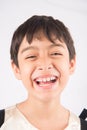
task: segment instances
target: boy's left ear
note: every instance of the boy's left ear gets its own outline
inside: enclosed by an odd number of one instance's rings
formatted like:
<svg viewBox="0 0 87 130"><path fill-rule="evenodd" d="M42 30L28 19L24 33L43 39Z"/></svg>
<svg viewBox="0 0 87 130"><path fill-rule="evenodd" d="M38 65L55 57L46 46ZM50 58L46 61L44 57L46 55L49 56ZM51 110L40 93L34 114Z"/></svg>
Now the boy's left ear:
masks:
<svg viewBox="0 0 87 130"><path fill-rule="evenodd" d="M70 71L70 75L71 73L72 75L75 70L76 66L76 55L72 60L71 58L70 64L70 68L69 66Z"/></svg>

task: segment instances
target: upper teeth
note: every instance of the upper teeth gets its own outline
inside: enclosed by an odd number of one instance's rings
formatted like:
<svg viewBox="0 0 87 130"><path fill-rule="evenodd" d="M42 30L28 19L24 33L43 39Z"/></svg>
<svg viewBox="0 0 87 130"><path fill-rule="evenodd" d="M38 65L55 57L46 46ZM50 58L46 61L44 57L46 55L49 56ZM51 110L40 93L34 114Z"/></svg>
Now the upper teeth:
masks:
<svg viewBox="0 0 87 130"><path fill-rule="evenodd" d="M51 81L56 79L57 78L53 76L51 77L43 78L39 78L35 81L40 82L44 82Z"/></svg>

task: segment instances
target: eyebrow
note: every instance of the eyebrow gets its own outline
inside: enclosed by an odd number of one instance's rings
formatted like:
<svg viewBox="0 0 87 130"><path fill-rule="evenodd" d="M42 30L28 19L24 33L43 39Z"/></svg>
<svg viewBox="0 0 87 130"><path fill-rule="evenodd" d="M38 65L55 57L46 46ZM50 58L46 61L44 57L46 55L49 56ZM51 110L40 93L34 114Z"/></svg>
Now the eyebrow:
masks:
<svg viewBox="0 0 87 130"><path fill-rule="evenodd" d="M56 47L60 47L64 48L65 47L61 44L59 43L55 43L51 45L50 48L54 47L58 46Z"/></svg>
<svg viewBox="0 0 87 130"><path fill-rule="evenodd" d="M32 49L37 50L39 49L36 47L31 46L29 47L30 46L23 48L21 52L21 53L25 53L24 52Z"/></svg>
<svg viewBox="0 0 87 130"><path fill-rule="evenodd" d="M32 50L38 50L38 47L30 46L24 48L22 48L24 49L20 52L23 53L26 51L34 49ZM53 43L55 44L51 44L48 48L59 47L65 48L64 47L62 44L58 43Z"/></svg>

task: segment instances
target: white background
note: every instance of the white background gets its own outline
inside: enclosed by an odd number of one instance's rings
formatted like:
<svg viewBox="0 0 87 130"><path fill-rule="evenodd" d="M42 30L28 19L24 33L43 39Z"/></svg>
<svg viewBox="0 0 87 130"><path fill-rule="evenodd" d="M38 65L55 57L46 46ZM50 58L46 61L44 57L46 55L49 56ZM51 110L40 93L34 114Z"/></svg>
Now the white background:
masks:
<svg viewBox="0 0 87 130"><path fill-rule="evenodd" d="M79 115L83 108L87 108L87 0L0 0L0 109L13 105L23 100L27 97L27 93L22 84L21 81L16 80L13 74L10 63L10 56L9 52L11 41L12 36L15 29L23 22L31 16L37 14L50 15L63 21L64 23L69 29L74 40L77 54L77 61L76 70L74 74L70 77L70 80L65 90L62 95L62 104L78 115Z"/></svg>

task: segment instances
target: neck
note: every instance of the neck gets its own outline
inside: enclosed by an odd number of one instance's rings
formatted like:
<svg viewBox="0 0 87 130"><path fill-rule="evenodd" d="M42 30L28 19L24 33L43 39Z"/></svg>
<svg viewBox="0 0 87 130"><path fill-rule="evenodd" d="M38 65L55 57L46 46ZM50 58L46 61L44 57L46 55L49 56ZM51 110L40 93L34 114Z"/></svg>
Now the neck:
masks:
<svg viewBox="0 0 87 130"><path fill-rule="evenodd" d="M58 99L48 102L44 102L38 101L27 100L24 102L16 106L18 107L18 108L23 114L27 119L32 124L37 128L41 128L42 130L46 129L45 130L51 129L54 130L54 129L56 130L56 128L59 129L63 130L67 125L69 116L69 112L63 107L62 106L59 101ZM63 120L61 123L62 118Z"/></svg>
<svg viewBox="0 0 87 130"><path fill-rule="evenodd" d="M48 117L51 116L52 116L57 113L56 112L58 113L58 110L60 114L60 112L63 107L61 105L59 100L58 99L52 100L48 102L44 102L35 100L33 102L33 98L32 100L29 99L24 102L18 105L18 107L19 109L27 112L27 114L30 113L34 114L36 116L40 116L41 118L41 115L44 119L46 115L46 119L48 115Z"/></svg>

